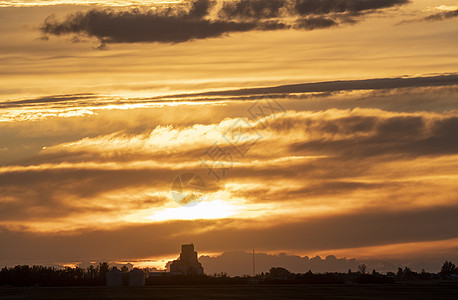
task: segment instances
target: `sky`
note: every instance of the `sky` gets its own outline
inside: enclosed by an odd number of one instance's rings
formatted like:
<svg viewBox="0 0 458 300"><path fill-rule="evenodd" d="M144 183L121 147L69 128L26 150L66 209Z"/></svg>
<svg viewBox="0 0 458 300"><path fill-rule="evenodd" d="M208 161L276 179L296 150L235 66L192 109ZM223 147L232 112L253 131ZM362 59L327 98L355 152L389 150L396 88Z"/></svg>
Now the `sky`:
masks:
<svg viewBox="0 0 458 300"><path fill-rule="evenodd" d="M280 264L296 272L346 270L364 262L381 271L395 270L399 265L438 272L444 260L458 261L458 71L458 1L444 0L271 0L114 1L2 0L0 10L0 265L34 264L53 265L75 265L98 261L121 262L163 268L168 260L177 258L181 244L193 242L207 271L250 274L249 254L254 248L259 257L259 272Z"/></svg>

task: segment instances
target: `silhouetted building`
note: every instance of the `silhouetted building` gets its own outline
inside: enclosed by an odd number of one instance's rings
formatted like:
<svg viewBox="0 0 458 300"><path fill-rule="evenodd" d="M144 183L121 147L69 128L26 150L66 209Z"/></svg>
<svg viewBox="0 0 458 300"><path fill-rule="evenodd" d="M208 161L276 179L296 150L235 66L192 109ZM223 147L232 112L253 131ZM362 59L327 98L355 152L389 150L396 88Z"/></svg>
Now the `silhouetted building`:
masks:
<svg viewBox="0 0 458 300"><path fill-rule="evenodd" d="M145 279L146 277L145 272L137 268L135 268L129 272L128 273L128 285L131 286L144 286L145 284Z"/></svg>
<svg viewBox="0 0 458 300"><path fill-rule="evenodd" d="M174 260L170 266L170 272L173 273L191 275L199 275L204 273L203 267L197 258L197 253L194 249L194 244L186 244L181 246L182 250L180 256L177 260Z"/></svg>
<svg viewBox="0 0 458 300"><path fill-rule="evenodd" d="M118 268L113 268L112 270L106 273L106 285L109 286L122 286L123 284L123 280L124 276L123 272L117 269Z"/></svg>

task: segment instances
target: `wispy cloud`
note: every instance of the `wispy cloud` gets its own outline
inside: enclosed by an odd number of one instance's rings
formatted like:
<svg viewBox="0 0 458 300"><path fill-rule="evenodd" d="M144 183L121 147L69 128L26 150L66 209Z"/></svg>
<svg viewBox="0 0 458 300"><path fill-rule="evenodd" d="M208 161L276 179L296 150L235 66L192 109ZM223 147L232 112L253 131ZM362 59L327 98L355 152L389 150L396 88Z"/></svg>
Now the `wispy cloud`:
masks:
<svg viewBox="0 0 458 300"><path fill-rule="evenodd" d="M46 118L47 115L51 116L70 117L78 114L74 109L81 109L82 115L108 108L131 109L152 107L171 106L179 104L207 106L212 105L222 105L231 101L256 101L267 96L281 98L300 99L309 100L313 98L327 97L337 92L366 91L379 91L379 93L396 89L419 88L450 87L458 85L458 74L442 74L431 76L380 78L360 80L330 81L266 87L248 88L229 90L212 91L197 93L174 94L142 98L131 98L90 94L79 94L59 95L19 100L0 102L0 109L4 112L0 121L5 121L17 119L35 119ZM30 115L26 111L30 109ZM409 90L407 95L413 91ZM401 92L397 89L396 93Z"/></svg>
<svg viewBox="0 0 458 300"><path fill-rule="evenodd" d="M171 95L170 98L178 98L208 96L240 96L259 95L263 96L271 94L275 95L301 93L325 93L341 91L360 90L374 90L413 87L445 86L458 84L458 74L443 74L443 75L416 77L382 78L376 79L358 80L336 81L298 84L290 85L285 85L272 87L250 88L234 90L221 91L176 95ZM162 100L168 96L161 96Z"/></svg>
<svg viewBox="0 0 458 300"><path fill-rule="evenodd" d="M458 17L458 9L454 9L456 10L450 10L442 11L437 13L431 14L425 17L414 19L400 21L397 25L409 24L411 23L424 22L433 22L442 21Z"/></svg>
<svg viewBox="0 0 458 300"><path fill-rule="evenodd" d="M127 195L133 191L144 201L145 211L156 212L174 203L170 196L170 184L179 173L196 172L206 179L209 200L219 199L225 201L237 200L239 205L251 207L260 215L281 203L289 204L275 210L278 215L286 214L291 210L308 211L309 215L379 206L382 199L404 196L406 203L397 203L398 207L428 206L448 202L447 197L435 197L434 204L428 199L439 186L444 191L456 192L451 182L456 179L452 174L456 163L455 158L458 153L458 141L454 134L458 129L458 116L453 112L442 114L421 112L413 113L397 113L378 110L333 110L318 112L299 112L289 111L286 115L273 118L266 124L253 121L251 130L256 130L263 138L246 155L226 157L224 161L230 168L230 176L224 176L218 181L211 176L206 165L201 162L205 152L216 143L225 151L230 151L231 145L221 137L238 119L230 118L215 124L204 125L158 126L152 130L138 134L122 132L81 139L48 147L22 164L0 167L0 183L5 201L0 206L5 214L2 220L10 225L46 219L65 223L71 228L76 225L69 220L79 215L83 218L100 218L100 212L116 214L119 206L125 207L124 216L134 215L143 210L130 205L132 199ZM424 174L434 166L435 174L445 176L441 183L436 183ZM427 160L415 171L406 171L421 159ZM388 162L395 163L400 171L392 170ZM377 192L364 199L367 191ZM23 184L27 182L27 189L21 193ZM385 176L376 175L384 169ZM412 189L421 181L423 186ZM350 200L341 201L351 195Z"/></svg>

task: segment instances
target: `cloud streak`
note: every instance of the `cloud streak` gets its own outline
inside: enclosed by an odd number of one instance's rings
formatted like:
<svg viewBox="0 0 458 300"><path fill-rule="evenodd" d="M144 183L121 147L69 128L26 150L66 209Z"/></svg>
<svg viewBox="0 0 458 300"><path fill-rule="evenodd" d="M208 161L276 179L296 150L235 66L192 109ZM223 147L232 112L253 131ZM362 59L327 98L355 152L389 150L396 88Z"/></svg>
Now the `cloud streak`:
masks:
<svg viewBox="0 0 458 300"><path fill-rule="evenodd" d="M417 77L377 78L373 79L336 81L297 84L291 85L284 85L272 87L251 88L234 90L208 92L191 94L170 95L170 98L181 98L205 96L243 96L258 95L281 94L306 93L324 93L355 90L373 90L390 89L414 87L427 87L458 85L458 74L442 74L444 75Z"/></svg>
<svg viewBox="0 0 458 300"><path fill-rule="evenodd" d="M302 109L305 105L311 110L324 110L332 108L371 108L398 111L433 111L440 112L455 109L454 95L458 86L458 74L443 74L434 76L381 78L355 80L317 82L265 87L224 90L218 90L197 93L173 94L144 98L129 98L99 94L69 94L0 102L0 123L9 123L15 121L50 119L54 117L61 118L70 118L80 116L93 116L108 110L146 110L162 107L162 110L168 110L167 114L158 114L153 118L157 120L167 118L169 122L178 122L167 116L180 110L180 114L186 114L187 118L201 122L200 117L189 112L192 106L197 106L211 114L224 118L224 112L217 108L231 104L230 116L234 116L241 111L246 111L257 101L261 101L267 97L273 97L282 101L288 100L289 105L295 109ZM6 131L3 135L10 136L13 133ZM211 121L207 117L205 125ZM162 125L171 124L162 121ZM0 135L3 129L0 125ZM96 124L100 127L106 125Z"/></svg>
<svg viewBox="0 0 458 300"><path fill-rule="evenodd" d="M445 11L429 15L425 17L417 19L407 20L402 21L397 24L398 25L414 23L421 22L433 22L442 21L458 17L458 9L454 10L448 11Z"/></svg>

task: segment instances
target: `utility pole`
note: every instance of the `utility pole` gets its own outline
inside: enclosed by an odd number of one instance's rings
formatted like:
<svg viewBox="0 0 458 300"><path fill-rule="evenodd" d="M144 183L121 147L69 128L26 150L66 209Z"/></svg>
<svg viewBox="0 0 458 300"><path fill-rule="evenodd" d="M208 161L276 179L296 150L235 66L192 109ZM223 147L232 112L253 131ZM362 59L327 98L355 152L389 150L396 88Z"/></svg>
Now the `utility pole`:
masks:
<svg viewBox="0 0 458 300"><path fill-rule="evenodd" d="M255 276L256 275L255 270L255 251L253 248L253 276Z"/></svg>

